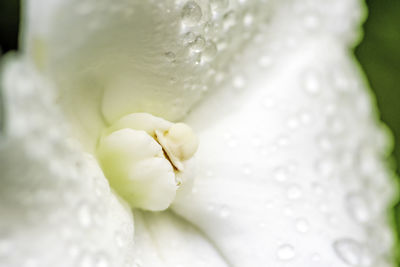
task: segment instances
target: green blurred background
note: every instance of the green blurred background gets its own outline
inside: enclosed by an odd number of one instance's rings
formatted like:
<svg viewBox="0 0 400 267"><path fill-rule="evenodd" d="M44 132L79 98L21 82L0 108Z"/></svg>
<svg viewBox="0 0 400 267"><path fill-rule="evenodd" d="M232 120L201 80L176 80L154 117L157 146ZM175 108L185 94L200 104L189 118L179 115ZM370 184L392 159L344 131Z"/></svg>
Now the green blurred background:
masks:
<svg viewBox="0 0 400 267"><path fill-rule="evenodd" d="M376 96L381 118L389 127L392 131L395 140L393 167L400 176L400 76L400 0L367 0L369 15L364 27L364 39L356 49L355 53L360 62L363 69ZM397 239L400 243L400 201L395 207L395 223L397 226ZM398 266L400 267L400 251L397 251L397 257ZM397 249L400 250L399 243Z"/></svg>
<svg viewBox="0 0 400 267"><path fill-rule="evenodd" d="M364 26L365 34L363 41L357 48L355 52L367 76L372 88L376 95L378 104L382 119L391 129L396 140L394 152L394 160L396 166L400 166L400 72L400 0L366 0L370 14ZM0 46L3 53L17 48L17 42L19 18L19 0L0 0ZM398 203L395 208L396 212L395 221L396 219L397 229L400 229L400 206ZM398 231L398 238L400 241L400 232ZM399 168L397 167L397 173L399 173Z"/></svg>

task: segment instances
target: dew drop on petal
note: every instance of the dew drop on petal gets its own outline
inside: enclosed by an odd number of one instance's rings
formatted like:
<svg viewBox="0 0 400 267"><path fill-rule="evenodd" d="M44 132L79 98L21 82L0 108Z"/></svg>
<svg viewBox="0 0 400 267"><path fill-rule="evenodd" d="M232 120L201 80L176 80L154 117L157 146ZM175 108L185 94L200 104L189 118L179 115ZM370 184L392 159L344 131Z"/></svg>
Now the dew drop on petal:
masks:
<svg viewBox="0 0 400 267"><path fill-rule="evenodd" d="M135 260L133 264L133 267L142 267L143 265L142 261L140 260ZM127 266L132 266L130 264Z"/></svg>
<svg viewBox="0 0 400 267"><path fill-rule="evenodd" d="M258 61L259 66L262 68L267 68L271 66L272 64L272 60L270 56L262 56Z"/></svg>
<svg viewBox="0 0 400 267"><path fill-rule="evenodd" d="M229 208L226 206L222 206L220 209L219 214L221 218L225 218L229 217L231 213Z"/></svg>
<svg viewBox="0 0 400 267"><path fill-rule="evenodd" d="M334 170L334 162L330 159L320 159L316 161L315 167L316 171L324 177L330 177Z"/></svg>
<svg viewBox="0 0 400 267"><path fill-rule="evenodd" d="M193 61L195 65L199 65L201 62L201 53L193 53L192 58Z"/></svg>
<svg viewBox="0 0 400 267"><path fill-rule="evenodd" d="M278 259L282 260L283 261L288 261L294 258L295 254L295 250L293 246L288 244L284 244L280 246L277 251L277 255Z"/></svg>
<svg viewBox="0 0 400 267"><path fill-rule="evenodd" d="M244 26L249 27L253 24L254 18L251 14L246 14L243 19L243 22Z"/></svg>
<svg viewBox="0 0 400 267"><path fill-rule="evenodd" d="M321 135L317 137L318 146L322 149L322 150L327 151L331 150L333 148L333 144L329 136L323 135Z"/></svg>
<svg viewBox="0 0 400 267"><path fill-rule="evenodd" d="M303 74L303 82L302 82L304 90L308 93L312 95L315 95L319 93L320 89L320 79L318 73L314 71L310 70Z"/></svg>
<svg viewBox="0 0 400 267"><path fill-rule="evenodd" d="M352 193L348 195L347 194L346 200L349 216L352 218L357 222L362 223L366 223L370 218L370 213L368 205L366 199L361 195L357 193Z"/></svg>
<svg viewBox="0 0 400 267"><path fill-rule="evenodd" d="M274 98L270 97L267 97L261 100L261 105L266 109L272 109L275 105L276 104Z"/></svg>
<svg viewBox="0 0 400 267"><path fill-rule="evenodd" d="M117 245L121 248L127 245L128 241L126 237L123 232L118 231L115 235L115 240Z"/></svg>
<svg viewBox="0 0 400 267"><path fill-rule="evenodd" d="M223 26L224 30L228 30L235 25L236 21L235 13L233 11L229 11L231 12L226 13L223 18Z"/></svg>
<svg viewBox="0 0 400 267"><path fill-rule="evenodd" d="M310 124L312 120L312 116L309 112L305 111L304 111L300 113L299 118L300 116L300 122L301 120L302 124L306 125Z"/></svg>
<svg viewBox="0 0 400 267"><path fill-rule="evenodd" d="M315 14L306 14L303 19L303 21L304 25L307 30L313 30L317 29L320 24L320 22L319 17Z"/></svg>
<svg viewBox="0 0 400 267"><path fill-rule="evenodd" d="M277 168L273 171L273 175L276 181L282 182L287 180L288 176L288 171L283 167L279 167Z"/></svg>
<svg viewBox="0 0 400 267"><path fill-rule="evenodd" d="M301 233L305 233L308 232L310 227L309 224L307 220L302 218L298 218L300 219L297 219L295 224L296 228L297 231Z"/></svg>
<svg viewBox="0 0 400 267"><path fill-rule="evenodd" d="M356 241L351 239L345 238L344 239L340 239L336 241L333 243L333 247L338 257L344 262L352 266L358 266L361 260L361 248L360 244Z"/></svg>
<svg viewBox="0 0 400 267"><path fill-rule="evenodd" d="M290 117L287 121L287 127L292 130L293 130L299 127L300 124L298 119L295 117Z"/></svg>
<svg viewBox="0 0 400 267"><path fill-rule="evenodd" d="M97 256L96 254L95 265L93 266L98 267L109 267L110 265L108 260L106 256L102 254L98 254Z"/></svg>
<svg viewBox="0 0 400 267"><path fill-rule="evenodd" d="M78 266L81 267L94 267L95 265L94 266L94 261L91 255L89 254L83 254L78 260Z"/></svg>
<svg viewBox="0 0 400 267"><path fill-rule="evenodd" d="M277 140L277 145L283 147L287 146L288 144L289 146L289 139L286 135L282 135L278 137Z"/></svg>
<svg viewBox="0 0 400 267"><path fill-rule="evenodd" d="M311 260L314 262L319 262L321 260L321 256L317 253L315 253L311 256Z"/></svg>
<svg viewBox="0 0 400 267"><path fill-rule="evenodd" d="M182 39L184 47L185 46L190 45L192 43L193 43L196 38L196 35L192 32L188 32L184 34Z"/></svg>
<svg viewBox="0 0 400 267"><path fill-rule="evenodd" d="M210 0L210 4L212 9L216 11L221 11L226 9L227 7L228 9L229 4L229 0Z"/></svg>
<svg viewBox="0 0 400 267"><path fill-rule="evenodd" d="M288 199L291 199L292 200L300 198L302 194L302 191L300 187L296 185L295 185L288 187L287 195Z"/></svg>
<svg viewBox="0 0 400 267"><path fill-rule="evenodd" d="M197 3L193 1L190 1L186 3L182 9L181 13L182 21L185 24L189 26L192 26L199 22L202 16L202 11L200 7Z"/></svg>
<svg viewBox="0 0 400 267"><path fill-rule="evenodd" d="M90 208L88 204L87 203L83 203L79 206L78 211L78 217L80 224L84 227L88 227L91 225L92 221L92 216Z"/></svg>
<svg viewBox="0 0 400 267"><path fill-rule="evenodd" d="M205 39L201 36L197 36L193 42L191 43L190 44L190 49L195 52L199 52L203 51L204 48L206 43Z"/></svg>
<svg viewBox="0 0 400 267"><path fill-rule="evenodd" d="M216 55L218 51L216 46L214 42L210 41L208 42L207 42L202 54L202 59L207 62L207 61L211 61Z"/></svg>
<svg viewBox="0 0 400 267"><path fill-rule="evenodd" d="M74 244L71 244L68 248L68 253L71 257L75 259L80 253L81 249L78 245Z"/></svg>
<svg viewBox="0 0 400 267"><path fill-rule="evenodd" d="M245 84L245 80L243 76L237 75L239 76L234 77L233 82L233 87L237 89L241 89L244 88Z"/></svg>
<svg viewBox="0 0 400 267"><path fill-rule="evenodd" d="M166 56L167 61L171 62L175 61L176 56L175 53L174 53L170 51L165 53L165 58Z"/></svg>

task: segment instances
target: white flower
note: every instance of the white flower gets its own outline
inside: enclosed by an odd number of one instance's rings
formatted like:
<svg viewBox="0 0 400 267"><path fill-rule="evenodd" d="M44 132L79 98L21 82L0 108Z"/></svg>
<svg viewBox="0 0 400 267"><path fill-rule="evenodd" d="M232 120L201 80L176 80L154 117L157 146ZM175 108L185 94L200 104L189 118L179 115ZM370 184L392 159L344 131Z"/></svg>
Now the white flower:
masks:
<svg viewBox="0 0 400 267"><path fill-rule="evenodd" d="M366 84L351 51L360 36L360 22L364 15L363 3L356 0L111 0L30 0L25 2L21 53L3 58L2 95L4 118L0 143L0 265L10 267L124 267L189 266L193 267L324 266L392 266L394 238L387 214L396 192L391 172L385 162L391 143L384 127L380 123ZM141 181L138 192L147 192L142 197L129 200L122 192L127 182L112 190L104 173L111 179L119 169L109 168L103 163L114 159L109 150L137 142L142 149L128 152L118 164L142 155L164 159L160 166L152 162L136 172L152 182ZM127 127L138 136L126 143L116 134L110 139L103 134L123 116L142 112L152 114L157 122L150 132L138 134L137 124ZM185 176L182 190L161 196L161 212L143 211L159 191L160 177L180 177L180 165ZM174 132L185 139L168 136L164 130L180 120L189 125L201 142L190 166L185 160L195 151L195 139L186 125ZM187 150L177 150L179 140L186 140ZM151 199L146 204L135 205L144 198ZM160 133L155 132L161 124L167 126ZM155 172L146 176L144 169ZM102 144L108 145L103 155Z"/></svg>

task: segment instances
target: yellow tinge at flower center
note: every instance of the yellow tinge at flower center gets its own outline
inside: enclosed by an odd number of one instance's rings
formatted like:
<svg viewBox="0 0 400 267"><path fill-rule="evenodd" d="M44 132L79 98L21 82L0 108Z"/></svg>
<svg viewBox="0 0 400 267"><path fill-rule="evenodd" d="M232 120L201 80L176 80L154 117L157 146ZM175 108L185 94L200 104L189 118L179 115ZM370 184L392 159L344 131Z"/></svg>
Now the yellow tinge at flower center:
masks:
<svg viewBox="0 0 400 267"><path fill-rule="evenodd" d="M122 118L106 130L100 138L97 149L97 156L103 170L110 183L111 187L133 207L147 210L158 211L167 209L174 200L177 192L187 181L182 177L188 160L196 153L198 145L198 140L191 128L183 123L173 123L146 113L133 113Z"/></svg>

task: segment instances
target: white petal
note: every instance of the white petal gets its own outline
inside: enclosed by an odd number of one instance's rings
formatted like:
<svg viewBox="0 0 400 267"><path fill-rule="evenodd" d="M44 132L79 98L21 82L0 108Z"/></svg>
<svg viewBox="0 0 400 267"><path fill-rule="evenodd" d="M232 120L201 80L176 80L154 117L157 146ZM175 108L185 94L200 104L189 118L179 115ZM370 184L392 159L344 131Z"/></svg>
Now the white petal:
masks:
<svg viewBox="0 0 400 267"><path fill-rule="evenodd" d="M47 86L20 60L11 59L5 66L2 79L2 85L7 115L5 132L0 138L0 163L1 175L0 198L0 265L10 267L33 266L125 266L125 261L131 262L133 255L133 240L134 234L132 213L112 192L96 160L91 156L82 152L77 144L66 137L68 130L52 99L49 95Z"/></svg>
<svg viewBox="0 0 400 267"><path fill-rule="evenodd" d="M90 147L94 146L93 140L105 123L111 123L126 114L138 112L146 112L172 121L181 120L210 87L214 88L224 78L218 74L221 69L227 68L231 60L255 32L257 23L265 24L265 18L275 7L275 3L262 3L258 1L231 1L229 6L218 11L212 11L209 1L178 1L78 0L62 1L40 0L26 1L26 16L24 36L25 51L38 68L56 83L60 100L75 125L78 133ZM249 14L253 17L254 23L250 25L239 23ZM257 12L261 4L265 12ZM246 37L242 36L242 31L246 31Z"/></svg>
<svg viewBox="0 0 400 267"><path fill-rule="evenodd" d="M137 249L136 258L136 265L146 267L162 267L167 266L176 267L180 266L203 267L226 267L228 266L224 260L210 242L204 238L200 232L185 221L169 212L156 213L150 212L150 213L135 211L135 244Z"/></svg>
<svg viewBox="0 0 400 267"><path fill-rule="evenodd" d="M394 236L387 218L387 212L393 201L395 186L385 161L389 138L378 122L374 105L368 95L368 89L347 47L331 36L320 35L306 40L299 38L291 48L283 45L272 53L264 39L250 47L249 52L237 65L233 83L215 94L202 104L186 121L199 134L200 146L197 156L199 172L195 180L193 192L176 201L174 210L197 226L214 242L231 266L391 266L392 251L394 244ZM264 64L258 66L257 61L265 56L272 58L272 64L267 69ZM234 87L240 80L241 88Z"/></svg>

